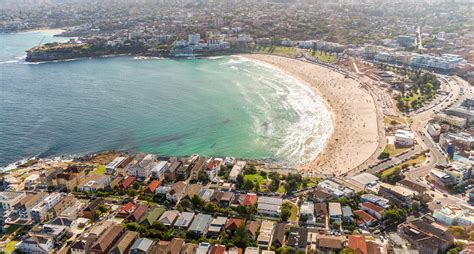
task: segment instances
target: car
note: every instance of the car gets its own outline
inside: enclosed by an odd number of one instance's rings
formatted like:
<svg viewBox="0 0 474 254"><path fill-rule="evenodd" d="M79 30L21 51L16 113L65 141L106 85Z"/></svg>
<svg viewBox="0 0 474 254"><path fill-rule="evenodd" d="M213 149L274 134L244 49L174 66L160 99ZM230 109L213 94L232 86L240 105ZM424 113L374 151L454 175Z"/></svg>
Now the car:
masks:
<svg viewBox="0 0 474 254"><path fill-rule="evenodd" d="M441 201L437 200L439 201L436 201L436 204L441 204Z"/></svg>
<svg viewBox="0 0 474 254"><path fill-rule="evenodd" d="M448 196L445 192L443 195L444 197L448 197Z"/></svg>

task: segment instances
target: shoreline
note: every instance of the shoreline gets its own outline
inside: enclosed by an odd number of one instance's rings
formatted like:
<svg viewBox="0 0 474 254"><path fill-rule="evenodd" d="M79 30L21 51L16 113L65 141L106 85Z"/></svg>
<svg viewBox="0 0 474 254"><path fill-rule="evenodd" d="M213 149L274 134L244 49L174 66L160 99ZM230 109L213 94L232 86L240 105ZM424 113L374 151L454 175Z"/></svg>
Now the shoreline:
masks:
<svg viewBox="0 0 474 254"><path fill-rule="evenodd" d="M324 145L322 150L313 161L299 166L299 171L305 174L321 176L342 175L352 170L367 160L378 147L378 130L375 103L371 95L360 87L357 81L346 78L341 74L324 67L294 59L270 55L253 54L241 55L248 59L271 65L294 77L311 88L322 97L330 112L333 123L332 133Z"/></svg>
<svg viewBox="0 0 474 254"><path fill-rule="evenodd" d="M319 95L330 114L332 125L331 131L327 136L322 148L310 162L291 167L296 167L304 174L321 176L342 175L362 164L374 153L378 146L378 130L375 104L371 95L366 91L362 89L357 81L347 78L343 75L325 67L295 59L272 55L256 54L234 54L233 57L240 57L247 60L256 62L278 70L296 79ZM351 83L349 87L342 87L342 83ZM214 58L214 55L209 57L199 57L198 59ZM284 167L289 165L284 163L275 163ZM362 126L353 123L361 122ZM110 58L117 55L109 55ZM347 103L348 97L351 102Z"/></svg>

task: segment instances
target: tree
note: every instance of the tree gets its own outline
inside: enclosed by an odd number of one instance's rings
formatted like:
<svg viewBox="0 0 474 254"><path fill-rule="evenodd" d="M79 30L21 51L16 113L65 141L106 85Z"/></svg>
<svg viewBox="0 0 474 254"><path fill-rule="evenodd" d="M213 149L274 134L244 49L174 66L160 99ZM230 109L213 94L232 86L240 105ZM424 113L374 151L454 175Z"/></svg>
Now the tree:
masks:
<svg viewBox="0 0 474 254"><path fill-rule="evenodd" d="M292 211L292 204L288 202L286 202L282 204L280 216L281 221L286 222L291 217Z"/></svg>
<svg viewBox="0 0 474 254"><path fill-rule="evenodd" d="M387 222L390 224L397 222L402 218L402 215L400 211L396 209L388 209L385 214Z"/></svg>
<svg viewBox="0 0 474 254"><path fill-rule="evenodd" d="M236 179L236 185L237 189L242 189L244 182L244 176L241 174L239 174Z"/></svg>
<svg viewBox="0 0 474 254"><path fill-rule="evenodd" d="M280 183L280 176L278 172L275 172L270 175L271 183L269 187L269 189L271 192L275 192L279 189Z"/></svg>
<svg viewBox="0 0 474 254"><path fill-rule="evenodd" d="M237 229L234 235L233 239L234 245L240 248L246 248L250 243L249 235L246 228L246 223L242 223Z"/></svg>
<svg viewBox="0 0 474 254"><path fill-rule="evenodd" d="M203 183L206 184L209 180L207 173L203 170L201 170L198 174L198 181Z"/></svg>
<svg viewBox="0 0 474 254"><path fill-rule="evenodd" d="M245 180L244 184L243 189L249 191L253 189L254 188L254 184L253 181L249 180Z"/></svg>

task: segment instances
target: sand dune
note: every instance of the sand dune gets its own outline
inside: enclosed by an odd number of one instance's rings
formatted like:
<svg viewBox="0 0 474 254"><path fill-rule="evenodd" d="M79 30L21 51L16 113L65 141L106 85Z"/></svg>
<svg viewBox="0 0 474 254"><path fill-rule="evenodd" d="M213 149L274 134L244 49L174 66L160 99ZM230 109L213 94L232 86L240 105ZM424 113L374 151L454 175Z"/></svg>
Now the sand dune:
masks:
<svg viewBox="0 0 474 254"><path fill-rule="evenodd" d="M378 144L377 120L376 113L375 104L370 94L362 88L358 82L352 79L346 78L341 74L318 65L313 64L294 59L287 58L269 55L261 55L245 55L246 58L275 66L314 88L325 100L331 111L334 129L332 134L325 146L324 150L313 161L301 166L300 170L305 173L314 174L319 176L336 175L340 175L347 172L361 164L369 158L377 148Z"/></svg>

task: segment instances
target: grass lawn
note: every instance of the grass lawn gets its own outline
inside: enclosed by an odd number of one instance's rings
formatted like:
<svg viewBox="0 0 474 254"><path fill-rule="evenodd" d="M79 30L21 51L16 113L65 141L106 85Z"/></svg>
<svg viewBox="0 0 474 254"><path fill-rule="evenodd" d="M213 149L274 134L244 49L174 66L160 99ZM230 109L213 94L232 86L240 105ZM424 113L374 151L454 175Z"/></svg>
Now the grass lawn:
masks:
<svg viewBox="0 0 474 254"><path fill-rule="evenodd" d="M277 193L285 194L284 193L286 192L284 186L284 185L285 184L281 183L277 191Z"/></svg>
<svg viewBox="0 0 474 254"><path fill-rule="evenodd" d="M410 149L405 147L398 148L393 144L387 144L384 150L384 152L389 154L390 157L393 157L401 153Z"/></svg>
<svg viewBox="0 0 474 254"><path fill-rule="evenodd" d="M310 50L309 53L310 54L319 61L322 62L328 63L332 63L336 62L336 56L332 54L328 53L323 53L325 52L319 51L320 50L314 51Z"/></svg>
<svg viewBox="0 0 474 254"><path fill-rule="evenodd" d="M284 202L291 205L291 215L289 219L291 221L296 221L297 219L298 209L296 205L291 202Z"/></svg>
<svg viewBox="0 0 474 254"><path fill-rule="evenodd" d="M403 165L407 165L411 166L413 164L419 164L423 163L426 159L426 156L423 154L420 155L403 163L392 167L382 172L382 176L384 177L388 176L392 174L399 168L401 169Z"/></svg>
<svg viewBox="0 0 474 254"><path fill-rule="evenodd" d="M258 183L260 186L263 185L264 181L264 179L261 175L257 174L252 174L250 175L246 175L244 176L244 180L248 180L252 181L255 185L258 181Z"/></svg>
<svg viewBox="0 0 474 254"><path fill-rule="evenodd" d="M293 47L273 46L264 47L262 46L256 46L256 47L253 52L255 53L270 54L279 55L289 57L295 57L299 54L298 53L297 49Z"/></svg>
<svg viewBox="0 0 474 254"><path fill-rule="evenodd" d="M391 124L392 121L394 121L398 123L399 124L407 124L407 122L405 118L397 116L384 116L384 123L387 124Z"/></svg>
<svg viewBox="0 0 474 254"><path fill-rule="evenodd" d="M91 173L96 174L104 175L103 174L105 173L106 167L104 165L100 165L96 170Z"/></svg>
<svg viewBox="0 0 474 254"><path fill-rule="evenodd" d="M20 241L9 241L5 247L4 250L5 253L10 254L8 253L13 253L13 252L16 248L16 244Z"/></svg>

